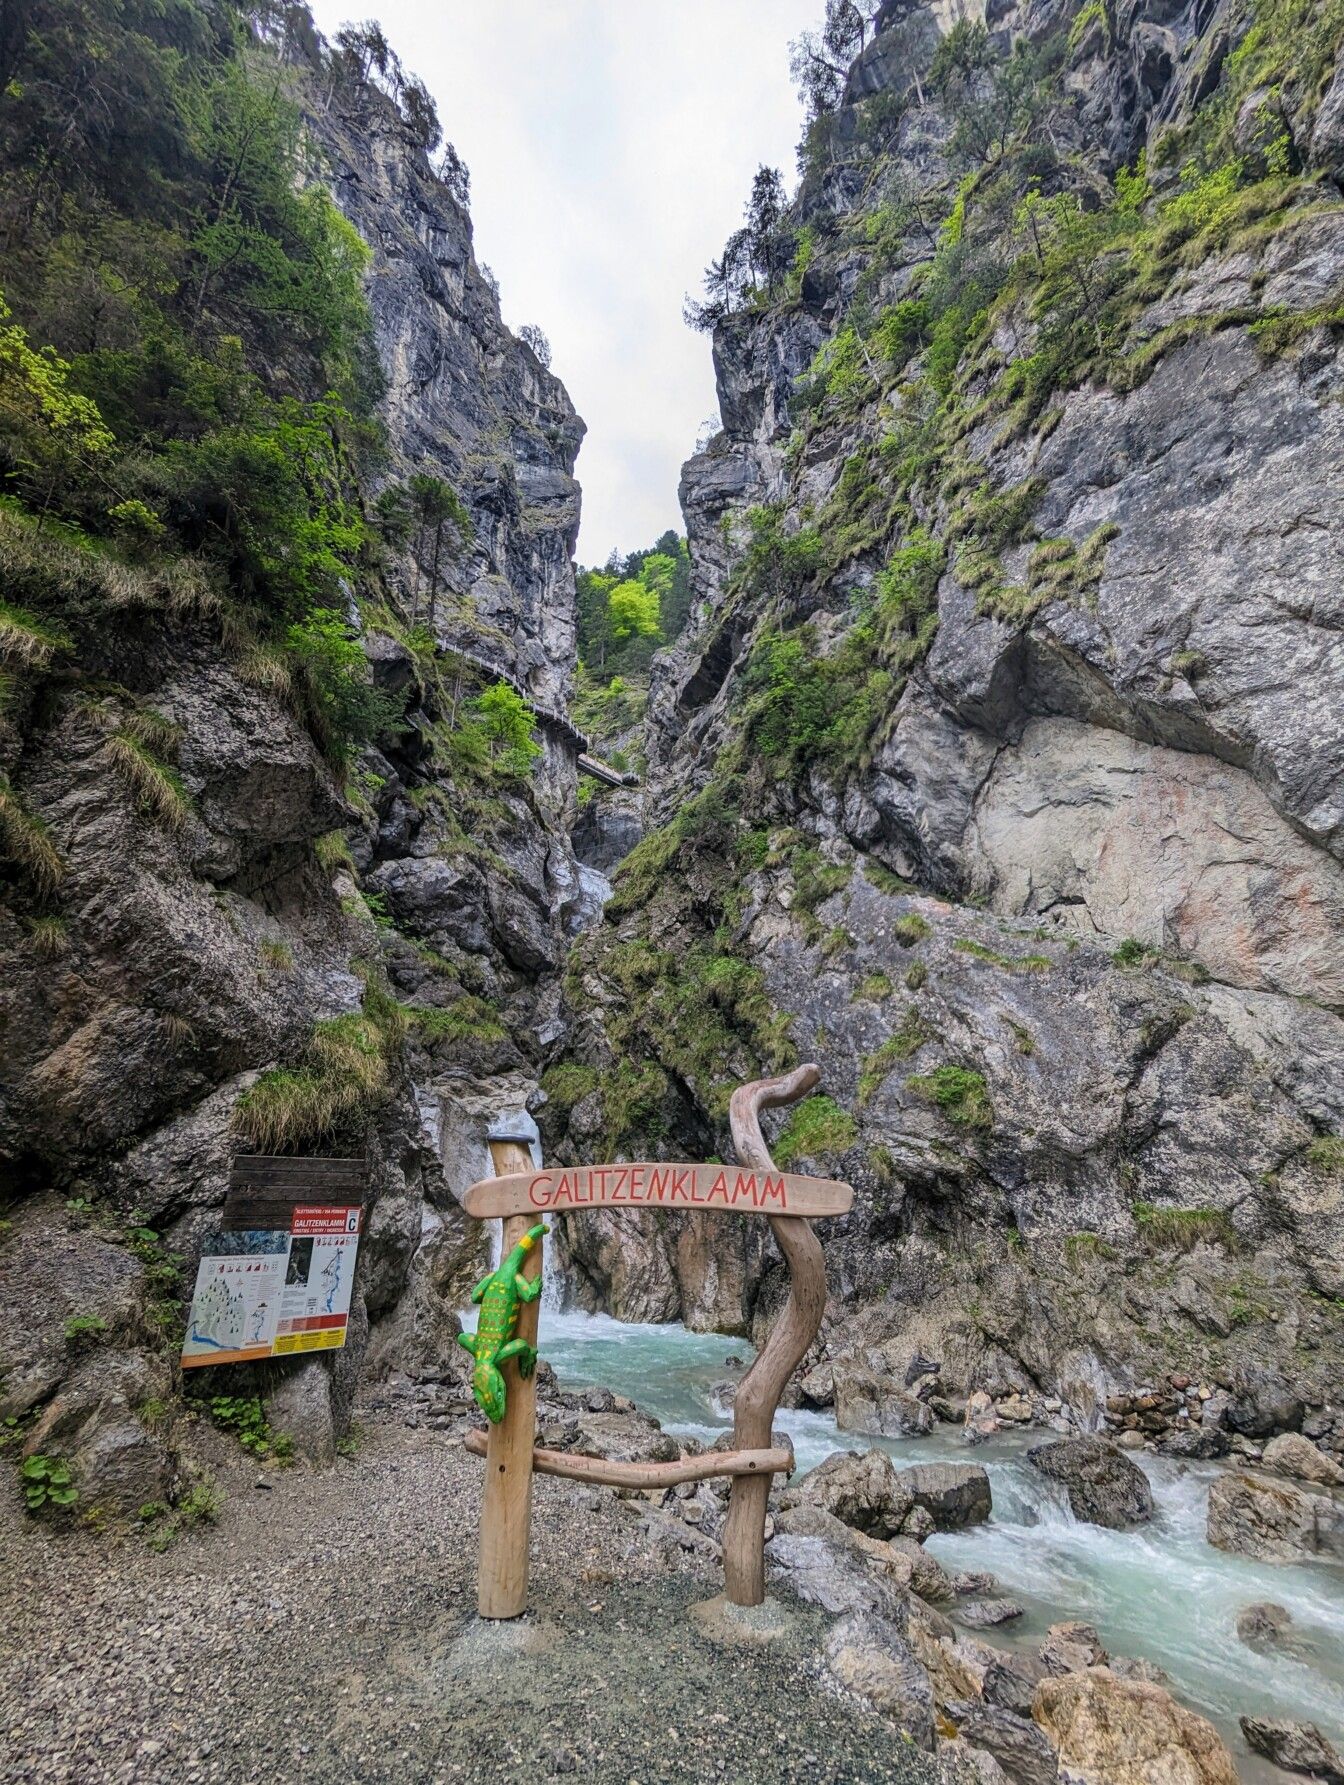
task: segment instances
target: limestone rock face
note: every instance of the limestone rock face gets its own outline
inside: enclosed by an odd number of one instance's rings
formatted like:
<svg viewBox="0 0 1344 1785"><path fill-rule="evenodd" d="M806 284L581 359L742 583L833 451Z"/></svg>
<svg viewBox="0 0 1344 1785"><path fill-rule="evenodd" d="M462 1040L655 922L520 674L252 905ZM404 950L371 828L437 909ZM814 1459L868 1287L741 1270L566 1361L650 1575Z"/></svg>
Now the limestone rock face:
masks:
<svg viewBox="0 0 1344 1785"><path fill-rule="evenodd" d="M927 77L947 15L890 8L855 66L786 221L803 254L795 276L723 320L713 341L723 429L684 465L681 491L696 588L690 630L654 662L647 725L646 830L693 811L704 822L666 840L680 898L655 896L652 917L617 904L585 950L575 1045L586 1066L631 1070L630 1049L666 1081L643 1121L687 1152L726 1149L722 1088L784 1056L815 1059L854 1132L807 1167L845 1175L858 1192L851 1218L817 1226L828 1260L833 1321L805 1380L826 1386L845 1428L905 1436L923 1424L886 1349L938 1359L944 1406L984 1389L1047 1393L1082 1430L1118 1423L1129 1443L1199 1458L1321 1417L1321 1449L1338 1461L1344 1340L1328 1306L1344 1289L1344 991L1337 940L1344 912L1343 353L1322 322L1344 293L1344 230L1337 206L1344 74L1325 55L1297 99L1292 134L1306 187L1270 224L1170 258L1132 305L1112 371L1042 373L1041 305L1002 292L952 394L934 386L925 338L885 359L891 331L943 291L937 232L962 190L961 120ZM1049 139L1085 210L1163 134L1223 105L1246 169L1267 172L1262 93L1239 91L1226 12L1181 2L1075 21L1045 93ZM783 1298L779 1261L737 1230L684 1249L662 1228L636 1240L662 1308L763 1334ZM714 953L742 963L765 1005L737 1006L712 1066L656 1019L684 997L699 1031L692 964ZM995 0L986 13L991 55L1057 41L1064 17L1054 0ZM1231 1394L1236 1412L1199 1399L1108 1416L1116 1393L1160 1389L1173 1372ZM613 1312L645 1306L636 1272L590 1279ZM1019 253L996 220L980 220L985 260ZM579 1152L593 1141L558 1110L548 1140ZM632 964L654 980L630 1040ZM924 551L928 589L906 587L910 551ZM1149 220L1177 184L1156 178ZM1242 1392L1252 1373L1278 1390Z"/></svg>
<svg viewBox="0 0 1344 1785"><path fill-rule="evenodd" d="M470 518L470 539L445 571L432 618L435 645L459 651L479 685L504 679L534 706L542 752L533 775L492 802L489 825L459 823L454 772L434 750L452 715L428 711L412 651L380 618L381 599L428 619L418 543L389 551L382 586L348 591L376 687L408 696L407 727L337 774L298 714L207 612L127 609L81 622L77 675L0 734L0 767L50 833L66 868L52 906L64 923L58 952L44 956L7 896L0 908L0 1181L18 1200L0 1271L23 1271L37 1295L0 1297L7 1401L55 1424L84 1475L80 1490L122 1513L173 1489L172 1439L141 1430L129 1386L64 1340L63 1321L86 1314L106 1322L97 1352L150 1367L151 1315L175 1338L204 1237L218 1224L230 1156L241 1148L234 1111L263 1072L300 1063L317 1024L358 1014L373 981L427 1014L390 1043L383 1103L352 1131L303 1137L299 1151L363 1153L369 1165L356 1300L345 1352L269 1370L270 1417L313 1460L328 1460L348 1418L358 1370L440 1362L456 1330L455 1307L486 1238L460 1211L460 1191L490 1169L483 1134L491 1116L536 1095L544 1051L560 1034L558 972L580 890L571 844L578 736L566 713L574 660L575 460L584 430L562 385L502 323L497 291L476 261L468 212L435 173L392 99L371 83L334 94L312 85L300 43L285 74L308 114L312 178L323 180L371 250L367 287L382 385L385 453L356 496L371 515L383 485L427 470L454 488ZM170 726L187 810L176 830L143 809L115 740L134 715L150 710ZM183 1263L176 1304L166 1313L128 1234L146 1223ZM12 1335L5 1314L25 1300L37 1308Z"/></svg>
<svg viewBox="0 0 1344 1785"><path fill-rule="evenodd" d="M1075 1785L1236 1785L1238 1775L1228 1750L1210 1722L1181 1706L1161 1686L1119 1679L1104 1667L1043 1681L1037 1691L1034 1710L1036 1721L1059 1747L1059 1778Z"/></svg>
<svg viewBox="0 0 1344 1785"><path fill-rule="evenodd" d="M1153 1514L1153 1496L1145 1474L1128 1456L1099 1439L1066 1439L1031 1449L1027 1458L1038 1470L1063 1484L1076 1518L1115 1529L1124 1529L1149 1520Z"/></svg>

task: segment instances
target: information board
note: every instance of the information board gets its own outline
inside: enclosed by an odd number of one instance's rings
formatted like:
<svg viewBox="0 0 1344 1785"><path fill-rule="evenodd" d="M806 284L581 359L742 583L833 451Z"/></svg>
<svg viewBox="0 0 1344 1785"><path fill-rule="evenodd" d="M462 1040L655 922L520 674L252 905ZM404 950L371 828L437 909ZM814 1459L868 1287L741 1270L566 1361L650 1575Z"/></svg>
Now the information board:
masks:
<svg viewBox="0 0 1344 1785"><path fill-rule="evenodd" d="M184 1368L343 1348L345 1344L362 1215L360 1206L295 1204L288 1228L225 1229L206 1235L181 1356Z"/></svg>

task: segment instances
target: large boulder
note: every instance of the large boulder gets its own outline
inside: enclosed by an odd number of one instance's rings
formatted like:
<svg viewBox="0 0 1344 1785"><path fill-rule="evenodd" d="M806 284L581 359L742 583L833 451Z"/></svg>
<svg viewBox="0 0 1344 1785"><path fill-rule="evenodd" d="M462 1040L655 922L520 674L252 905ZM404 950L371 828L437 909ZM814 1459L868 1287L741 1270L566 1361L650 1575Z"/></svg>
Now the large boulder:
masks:
<svg viewBox="0 0 1344 1785"><path fill-rule="evenodd" d="M1309 1491L1279 1478L1234 1472L1220 1477L1210 1490L1207 1517L1207 1538L1212 1547L1270 1562L1287 1563L1324 1556L1344 1557L1344 1501L1322 1491Z"/></svg>
<svg viewBox="0 0 1344 1785"><path fill-rule="evenodd" d="M1162 1686L1118 1678L1106 1667L1044 1680L1037 1689L1033 1713L1038 1724L1059 1746L1059 1778L1073 1785L1239 1785L1230 1753L1211 1723L1181 1705Z"/></svg>
<svg viewBox="0 0 1344 1785"><path fill-rule="evenodd" d="M1344 1763L1339 1753L1314 1724L1299 1724L1281 1719L1242 1716L1240 1725L1248 1747L1286 1771L1305 1775L1326 1785L1344 1785Z"/></svg>
<svg viewBox="0 0 1344 1785"><path fill-rule="evenodd" d="M1127 1456L1106 1441L1091 1437L1063 1439L1028 1450L1028 1460L1040 1471L1064 1485L1072 1511L1077 1519L1115 1529L1126 1529L1150 1519L1153 1513L1152 1491L1142 1470Z"/></svg>
<svg viewBox="0 0 1344 1785"><path fill-rule="evenodd" d="M827 1667L832 1676L845 1688L895 1723L918 1748L932 1751L934 1744L934 1699L929 1677L898 1629L890 1621L872 1613L854 1613L835 1625L826 1646Z"/></svg>
<svg viewBox="0 0 1344 1785"><path fill-rule="evenodd" d="M909 1614L908 1601L896 1584L871 1567L862 1555L851 1547L834 1544L821 1537L786 1534L775 1536L767 1547L767 1560L772 1579L794 1593L799 1600L816 1605L834 1616L871 1612L895 1626L900 1633L905 1631Z"/></svg>
<svg viewBox="0 0 1344 1785"><path fill-rule="evenodd" d="M890 1437L928 1435L936 1423L935 1415L926 1404L907 1392L900 1383L871 1369L837 1361L832 1368L835 1420L840 1430Z"/></svg>
<svg viewBox="0 0 1344 1785"><path fill-rule="evenodd" d="M888 1456L875 1448L861 1454L853 1452L836 1453L785 1489L781 1504L786 1509L812 1504L872 1537L888 1538L898 1534L915 1503L911 1492Z"/></svg>
<svg viewBox="0 0 1344 1785"><path fill-rule="evenodd" d="M1306 1482L1332 1487L1344 1485L1344 1469L1323 1452L1308 1438L1297 1432L1284 1432L1269 1441L1263 1453L1263 1465L1275 1473Z"/></svg>
<svg viewBox="0 0 1344 1785"><path fill-rule="evenodd" d="M987 1521L991 1515L992 1499L989 1477L984 1468L978 1465L941 1463L916 1465L900 1471L899 1480L910 1492L915 1503L929 1512L938 1531L951 1531Z"/></svg>

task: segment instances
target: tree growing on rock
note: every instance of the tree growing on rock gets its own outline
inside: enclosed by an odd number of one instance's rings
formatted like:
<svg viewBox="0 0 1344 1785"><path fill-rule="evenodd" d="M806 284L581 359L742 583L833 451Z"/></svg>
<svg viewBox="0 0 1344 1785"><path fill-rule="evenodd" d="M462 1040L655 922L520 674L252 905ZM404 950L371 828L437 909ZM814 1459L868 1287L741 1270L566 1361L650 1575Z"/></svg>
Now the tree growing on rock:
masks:
<svg viewBox="0 0 1344 1785"><path fill-rule="evenodd" d="M528 324L521 327L518 332L518 337L533 353L543 367L549 369L552 363L552 348L548 337L539 326Z"/></svg>
<svg viewBox="0 0 1344 1785"><path fill-rule="evenodd" d="M794 243L784 224L787 195L780 171L761 165L754 179L742 227L729 238L722 256L712 262L704 277L705 295L702 300L687 299L683 314L688 325L702 331L712 331L723 319L756 297L772 297L789 268Z"/></svg>
<svg viewBox="0 0 1344 1785"><path fill-rule="evenodd" d="M437 619L437 603L445 551L454 558L471 536L472 530L469 512L454 491L442 480L430 473L417 473L409 480L408 493L411 514L418 530L415 555L416 573L412 604L412 624L418 620L425 556L429 554L427 622L432 632Z"/></svg>
<svg viewBox="0 0 1344 1785"><path fill-rule="evenodd" d="M890 5L857 4L855 0L827 0L824 21L819 29L803 33L790 44L790 71L811 120L838 107L843 97L849 69L866 46L879 15L891 11Z"/></svg>

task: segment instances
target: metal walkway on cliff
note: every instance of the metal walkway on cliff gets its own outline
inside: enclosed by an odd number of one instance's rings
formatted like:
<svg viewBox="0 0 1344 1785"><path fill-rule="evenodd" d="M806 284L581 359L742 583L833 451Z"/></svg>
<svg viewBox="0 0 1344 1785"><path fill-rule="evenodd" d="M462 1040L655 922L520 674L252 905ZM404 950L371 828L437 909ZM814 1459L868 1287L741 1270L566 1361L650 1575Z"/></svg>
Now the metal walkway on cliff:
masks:
<svg viewBox="0 0 1344 1785"><path fill-rule="evenodd" d="M488 675L507 684L532 711L538 724L557 733L576 751L578 770L605 785L630 788L640 786L640 778L632 772L619 770L591 755L589 738L564 715L539 703L509 670L476 651L456 645L451 647L452 653Z"/></svg>

